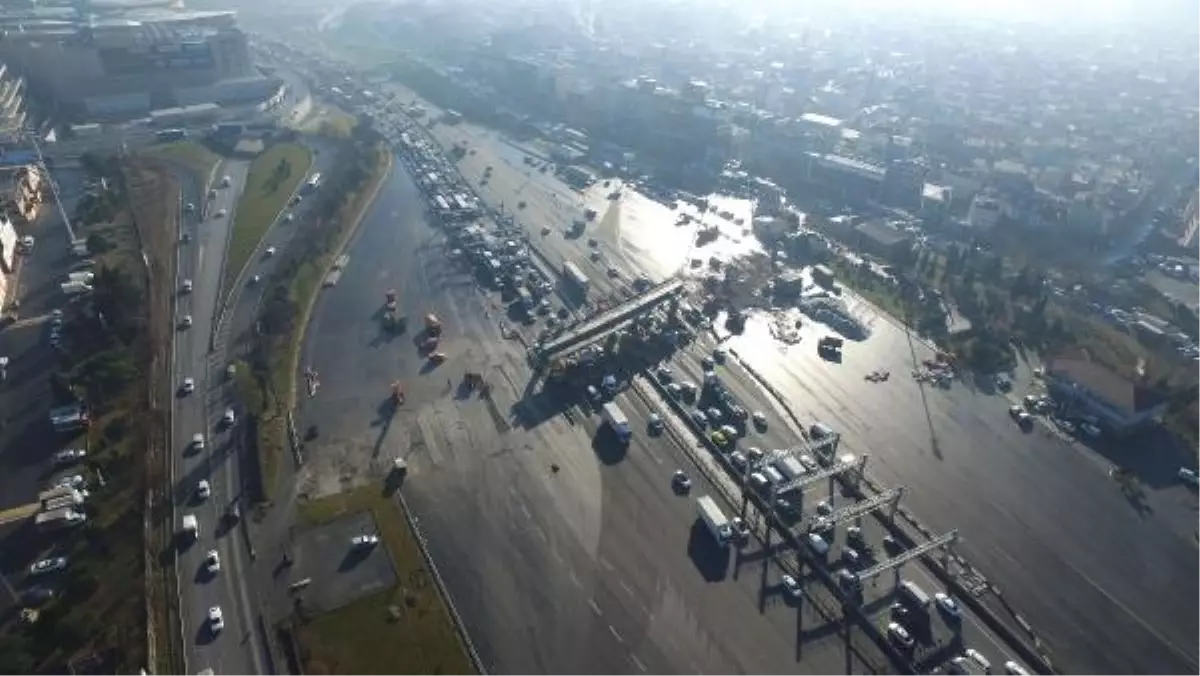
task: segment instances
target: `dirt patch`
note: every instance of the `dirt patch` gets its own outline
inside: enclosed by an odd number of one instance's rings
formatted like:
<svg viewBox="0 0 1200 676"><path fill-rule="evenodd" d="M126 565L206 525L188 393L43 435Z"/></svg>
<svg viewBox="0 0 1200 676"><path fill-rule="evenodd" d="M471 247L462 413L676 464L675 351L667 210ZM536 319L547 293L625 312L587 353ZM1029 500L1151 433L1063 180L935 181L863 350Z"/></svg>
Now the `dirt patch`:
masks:
<svg viewBox="0 0 1200 676"><path fill-rule="evenodd" d="M145 427L145 540L147 607L150 661L159 673L182 673L183 661L176 576L173 561L160 558L156 553L168 550L173 526L170 498L164 489L170 477L171 381L171 337L168 331L173 314L175 265L174 246L179 228L178 211L180 187L172 178L168 167L158 160L133 158L124 166L127 191L137 238L146 263L143 267L146 284L146 369L145 394L148 413L143 419Z"/></svg>

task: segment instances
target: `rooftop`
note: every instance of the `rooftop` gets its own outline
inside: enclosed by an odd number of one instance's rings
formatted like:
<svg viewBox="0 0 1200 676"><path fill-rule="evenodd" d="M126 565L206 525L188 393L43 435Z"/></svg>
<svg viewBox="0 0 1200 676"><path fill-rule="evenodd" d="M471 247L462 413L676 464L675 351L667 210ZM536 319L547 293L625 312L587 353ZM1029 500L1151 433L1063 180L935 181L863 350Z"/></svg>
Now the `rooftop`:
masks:
<svg viewBox="0 0 1200 676"><path fill-rule="evenodd" d="M1155 407L1163 402L1163 398L1155 392L1103 365L1095 362L1083 355L1072 355L1051 358L1046 364L1046 372L1053 376L1067 380L1086 388L1112 406L1125 414L1133 414Z"/></svg>

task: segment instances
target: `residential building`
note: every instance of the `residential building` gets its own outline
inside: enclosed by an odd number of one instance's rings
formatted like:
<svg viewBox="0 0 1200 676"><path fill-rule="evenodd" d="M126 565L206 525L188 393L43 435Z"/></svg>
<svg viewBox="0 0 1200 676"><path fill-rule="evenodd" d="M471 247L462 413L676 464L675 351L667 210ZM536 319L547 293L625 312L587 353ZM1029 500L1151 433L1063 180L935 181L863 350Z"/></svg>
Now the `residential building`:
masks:
<svg viewBox="0 0 1200 676"><path fill-rule="evenodd" d="M980 193L973 198L968 211L966 222L972 229L983 230L989 230L997 225L1003 213L1002 205L999 200L990 195Z"/></svg>
<svg viewBox="0 0 1200 676"><path fill-rule="evenodd" d="M910 237L907 233L882 220L873 219L862 222L854 227L856 249L891 260L900 255L911 247Z"/></svg>

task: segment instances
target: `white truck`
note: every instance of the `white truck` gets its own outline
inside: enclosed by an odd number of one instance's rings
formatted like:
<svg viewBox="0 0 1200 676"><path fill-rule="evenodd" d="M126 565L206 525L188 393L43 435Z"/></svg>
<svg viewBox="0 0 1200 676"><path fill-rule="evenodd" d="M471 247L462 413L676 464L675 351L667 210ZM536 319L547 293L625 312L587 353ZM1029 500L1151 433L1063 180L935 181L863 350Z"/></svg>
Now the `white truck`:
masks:
<svg viewBox="0 0 1200 676"><path fill-rule="evenodd" d="M62 293L69 296L91 292L92 288L89 284L78 281L69 281L61 284L61 289Z"/></svg>
<svg viewBox="0 0 1200 676"><path fill-rule="evenodd" d="M806 474L806 469L795 456L788 454L775 461L774 466L783 477L788 481L794 480Z"/></svg>
<svg viewBox="0 0 1200 676"><path fill-rule="evenodd" d="M605 402L601 408L601 414L603 422L608 425L623 444L629 443L632 433L628 418L625 415L614 402Z"/></svg>
<svg viewBox="0 0 1200 676"><path fill-rule="evenodd" d="M39 531L47 532L81 524L86 521L86 516L70 507L64 507L58 509L43 511L38 513L35 518L35 525Z"/></svg>
<svg viewBox="0 0 1200 676"><path fill-rule="evenodd" d="M182 520L182 535L194 540L199 539L200 535L198 520L194 514L186 514Z"/></svg>
<svg viewBox="0 0 1200 676"><path fill-rule="evenodd" d="M725 546L730 542L734 534L730 519L723 512L712 497L707 494L697 499L697 508L699 517L719 544Z"/></svg>
<svg viewBox="0 0 1200 676"><path fill-rule="evenodd" d="M87 271L79 271L75 272L69 272L67 282L77 282L85 284L91 284L93 281L95 276L93 272Z"/></svg>

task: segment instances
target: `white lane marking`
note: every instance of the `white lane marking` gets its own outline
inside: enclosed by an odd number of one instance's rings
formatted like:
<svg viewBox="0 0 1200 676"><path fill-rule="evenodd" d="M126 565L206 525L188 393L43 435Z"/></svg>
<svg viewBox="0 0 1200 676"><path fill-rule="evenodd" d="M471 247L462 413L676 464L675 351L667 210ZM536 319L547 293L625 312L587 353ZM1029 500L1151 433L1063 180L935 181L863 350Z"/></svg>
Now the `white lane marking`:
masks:
<svg viewBox="0 0 1200 676"><path fill-rule="evenodd" d="M588 603L593 612L599 617L603 614L597 603L596 603L594 599L589 599Z"/></svg>
<svg viewBox="0 0 1200 676"><path fill-rule="evenodd" d="M633 591L629 585L623 580L618 580L619 586L628 594L632 597L634 595Z"/></svg>
<svg viewBox="0 0 1200 676"><path fill-rule="evenodd" d="M612 625L609 625L608 628L610 632L616 640L620 643L624 644L624 639Z"/></svg>
<svg viewBox="0 0 1200 676"><path fill-rule="evenodd" d="M534 530L538 536L542 539L544 543L548 543L548 538L543 530L539 527L535 526Z"/></svg>
<svg viewBox="0 0 1200 676"><path fill-rule="evenodd" d="M647 668L635 654L630 654L630 659L641 672L647 672Z"/></svg>
<svg viewBox="0 0 1200 676"><path fill-rule="evenodd" d="M573 570L569 570L569 576L572 583L577 587L582 588L582 584L581 583Z"/></svg>
<svg viewBox="0 0 1200 676"><path fill-rule="evenodd" d="M614 570L613 565L604 558L602 556L599 560L600 565L606 570L610 572Z"/></svg>
<svg viewBox="0 0 1200 676"><path fill-rule="evenodd" d="M519 506L524 518L529 521L532 517L532 516L526 505L520 502Z"/></svg>

